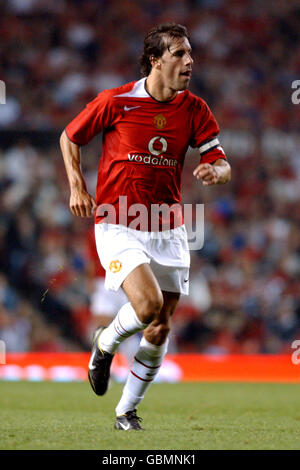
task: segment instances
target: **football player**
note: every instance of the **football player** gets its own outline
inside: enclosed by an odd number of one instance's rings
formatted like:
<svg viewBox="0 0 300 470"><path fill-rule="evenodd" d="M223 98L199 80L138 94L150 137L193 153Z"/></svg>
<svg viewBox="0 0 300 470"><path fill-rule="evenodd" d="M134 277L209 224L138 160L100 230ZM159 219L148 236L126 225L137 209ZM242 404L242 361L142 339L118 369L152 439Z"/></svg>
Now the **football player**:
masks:
<svg viewBox="0 0 300 470"><path fill-rule="evenodd" d="M137 414L137 407L158 372L167 351L171 316L175 309L181 294L188 294L188 285L190 260L187 237L181 211L181 174L188 146L199 149L200 163L195 165L194 176L206 186L227 183L230 178L231 169L218 138L219 126L205 101L188 90L192 73L193 61L189 37L185 27L174 23L156 26L146 35L141 63L143 78L114 89L102 91L66 128L62 134L60 143L70 187L70 210L75 216L86 217L95 216L95 238L99 248L100 260L106 272L105 283L107 289L117 290L121 287L129 299L106 329L100 328L95 331L89 367L89 381L96 394L103 395L107 389L111 362L120 344L131 335L143 330L142 338L116 410L115 428L121 430L142 430L141 419ZM87 191L80 165L80 147L86 144L99 133L103 134L102 154L99 159L98 179L95 200ZM163 205L171 210L157 213L155 209Z"/></svg>

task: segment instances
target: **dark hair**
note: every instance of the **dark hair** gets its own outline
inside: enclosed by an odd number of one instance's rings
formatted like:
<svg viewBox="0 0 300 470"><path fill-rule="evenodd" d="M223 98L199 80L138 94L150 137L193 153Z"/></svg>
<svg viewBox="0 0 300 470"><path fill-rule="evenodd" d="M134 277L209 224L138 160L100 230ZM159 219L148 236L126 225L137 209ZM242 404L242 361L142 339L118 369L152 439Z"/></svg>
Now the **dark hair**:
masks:
<svg viewBox="0 0 300 470"><path fill-rule="evenodd" d="M144 42L144 47L143 52L139 60L141 68L141 72L144 76L148 76L151 71L152 67L150 60L150 58L152 55L157 58L161 57L167 48L169 46L165 40L165 36L169 37L170 39L187 37L185 38L189 39L188 33L186 27L179 24L173 23L165 23L154 27L149 31L145 37Z"/></svg>

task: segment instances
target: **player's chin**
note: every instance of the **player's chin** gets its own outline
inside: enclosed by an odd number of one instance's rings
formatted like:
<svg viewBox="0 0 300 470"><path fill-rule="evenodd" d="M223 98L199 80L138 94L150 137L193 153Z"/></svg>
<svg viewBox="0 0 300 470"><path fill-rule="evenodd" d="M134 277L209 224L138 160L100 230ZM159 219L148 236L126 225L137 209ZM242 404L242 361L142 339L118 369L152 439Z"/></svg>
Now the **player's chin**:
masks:
<svg viewBox="0 0 300 470"><path fill-rule="evenodd" d="M180 80L180 86L178 90L179 91L181 91L187 89L190 83L190 77L186 76L182 76Z"/></svg>

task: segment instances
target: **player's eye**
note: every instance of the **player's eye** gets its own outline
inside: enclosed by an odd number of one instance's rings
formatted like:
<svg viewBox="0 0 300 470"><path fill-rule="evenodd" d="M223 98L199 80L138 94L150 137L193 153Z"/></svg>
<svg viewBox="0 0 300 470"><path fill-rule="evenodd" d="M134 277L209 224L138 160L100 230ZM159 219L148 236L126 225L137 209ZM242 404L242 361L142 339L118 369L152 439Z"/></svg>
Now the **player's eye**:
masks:
<svg viewBox="0 0 300 470"><path fill-rule="evenodd" d="M168 49L171 55L173 55L175 57L181 58L186 54L190 56L191 58L191 55L192 51L190 50L187 51L183 49L175 51L176 52L172 52L169 48L168 46Z"/></svg>
<svg viewBox="0 0 300 470"><path fill-rule="evenodd" d="M178 50L180 51L176 51L173 55L177 57L181 57L180 58L184 56L186 54L190 56L191 58L191 51L188 51L186 52L182 50Z"/></svg>

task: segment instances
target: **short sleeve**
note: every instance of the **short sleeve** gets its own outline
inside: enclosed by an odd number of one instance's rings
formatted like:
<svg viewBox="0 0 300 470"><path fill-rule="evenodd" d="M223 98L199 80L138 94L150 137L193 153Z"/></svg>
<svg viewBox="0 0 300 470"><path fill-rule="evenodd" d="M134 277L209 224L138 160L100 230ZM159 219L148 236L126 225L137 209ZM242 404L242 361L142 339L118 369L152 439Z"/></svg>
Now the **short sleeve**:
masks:
<svg viewBox="0 0 300 470"><path fill-rule="evenodd" d="M65 130L69 139L77 145L86 145L97 135L105 129L112 126L114 119L114 112L111 101L111 95L106 90L98 94L98 95L94 100L87 104L85 108L68 124Z"/></svg>
<svg viewBox="0 0 300 470"><path fill-rule="evenodd" d="M198 147L201 157L201 163L212 163L220 158L227 159L223 149L220 144L218 137L219 131L219 126L214 116L206 102L199 98L194 109L193 129L193 133L190 144L194 149Z"/></svg>

